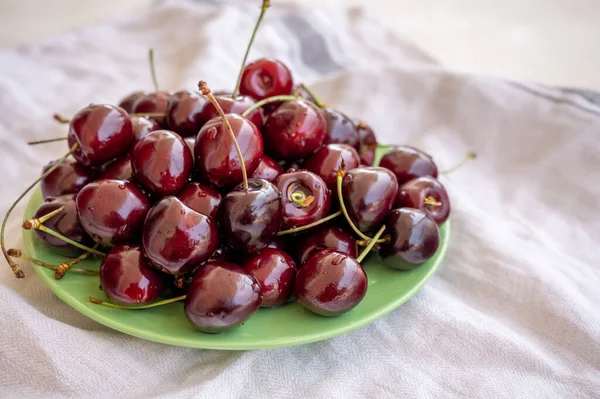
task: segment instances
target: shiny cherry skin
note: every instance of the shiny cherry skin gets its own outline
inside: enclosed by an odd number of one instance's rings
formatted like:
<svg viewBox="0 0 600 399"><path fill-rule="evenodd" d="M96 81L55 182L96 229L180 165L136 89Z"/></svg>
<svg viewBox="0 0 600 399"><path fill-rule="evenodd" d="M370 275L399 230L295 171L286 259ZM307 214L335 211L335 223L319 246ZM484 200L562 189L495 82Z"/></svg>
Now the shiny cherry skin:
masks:
<svg viewBox="0 0 600 399"><path fill-rule="evenodd" d="M131 164L136 181L151 194L159 197L176 194L186 184L191 174L194 165L191 152L182 137L173 132L165 130L158 130L150 133L135 144L131 154Z"/></svg>
<svg viewBox="0 0 600 399"><path fill-rule="evenodd" d="M366 274L362 267L355 259L344 253L329 249L325 249L314 254L301 266L297 273L294 290L296 297L301 304L309 310L323 316L336 316L347 312L360 303L366 294L368 282Z"/></svg>
<svg viewBox="0 0 600 399"><path fill-rule="evenodd" d="M84 166L87 162L94 166L100 166L129 151L134 139L132 125L128 115L123 109L110 105L90 105L77 113L71 120L69 127L69 134L78 143L81 157L85 159ZM76 152L73 156L79 160Z"/></svg>
<svg viewBox="0 0 600 399"><path fill-rule="evenodd" d="M335 193L337 181L337 172L341 165L343 159L347 170L357 168L360 164L360 158L356 150L351 146L343 144L329 144L322 147L314 154L303 163L303 167L313 172L322 178L330 189Z"/></svg>
<svg viewBox="0 0 600 399"><path fill-rule="evenodd" d="M42 196L45 197L50 196L55 197L67 194L76 194L83 187L87 184L96 179L97 173L93 170L85 167L74 160L69 159L64 161L48 175L40 181ZM43 168L44 173L51 167L55 165L56 161L52 161Z"/></svg>
<svg viewBox="0 0 600 399"><path fill-rule="evenodd" d="M225 196L222 202L222 230L230 245L234 250L253 253L266 248L273 239L281 227L282 213L279 190L271 183L262 179L248 179L249 191L245 192L241 183Z"/></svg>
<svg viewBox="0 0 600 399"><path fill-rule="evenodd" d="M135 91L130 94L122 99L119 103L119 107L123 108L127 113L132 113L133 105L139 98L148 94L148 92L142 91Z"/></svg>
<svg viewBox="0 0 600 399"><path fill-rule="evenodd" d="M393 209L388 216L386 222L386 234L390 234L390 242L381 244L380 254L384 264L390 267L401 270L411 270L419 266L434 256L440 244L439 230L437 225L434 220L425 213L417 209L405 208Z"/></svg>
<svg viewBox="0 0 600 399"><path fill-rule="evenodd" d="M133 181L133 172L131 164L131 155L128 153L116 159L110 163L105 166L102 171L100 178L105 179L109 179L124 180Z"/></svg>
<svg viewBox="0 0 600 399"><path fill-rule="evenodd" d="M331 108L324 108L322 111L327 123L327 131L324 143L327 144L333 143L334 144L345 144L354 147L357 151L360 150L360 138L356 126L353 121L341 112Z"/></svg>
<svg viewBox="0 0 600 399"><path fill-rule="evenodd" d="M294 260L286 253L280 250L271 248L267 248L252 256L244 265L244 269L252 275L258 282L261 288L262 296L261 307L273 307L282 305L290 299L293 293L294 281L297 270Z"/></svg>
<svg viewBox="0 0 600 399"><path fill-rule="evenodd" d="M300 99L285 102L274 111L268 118L263 129L263 134L267 151L266 152L274 158L280 160L295 160L309 156L321 147L326 137L326 121L320 109L313 104Z"/></svg>
<svg viewBox="0 0 600 399"><path fill-rule="evenodd" d="M97 166L93 166L92 163L88 157L84 155L79 145L72 151L72 156L76 159L78 163L88 168L93 169L97 168ZM73 148L74 144L78 144L74 133L70 131L67 135L67 141L69 149Z"/></svg>
<svg viewBox="0 0 600 399"><path fill-rule="evenodd" d="M190 137L185 137L184 140L188 146L188 147L193 155L195 150L196 137L194 136Z"/></svg>
<svg viewBox="0 0 600 399"><path fill-rule="evenodd" d="M372 166L374 162L375 155L375 151L378 145L376 137L372 129L368 125L363 122L355 121L360 140L360 148L359 152L361 164L368 166Z"/></svg>
<svg viewBox="0 0 600 399"><path fill-rule="evenodd" d="M135 139L134 138L134 143L140 140L151 132L156 130L160 130L163 128L155 120L140 116L132 116L130 118Z"/></svg>
<svg viewBox="0 0 600 399"><path fill-rule="evenodd" d="M446 190L442 184L437 180L430 176L426 176L411 180L400 186L396 202L394 207L405 207L418 209L426 213L439 225L443 224L448 218L450 214L450 201ZM441 204L442 205L427 203L427 198Z"/></svg>
<svg viewBox="0 0 600 399"><path fill-rule="evenodd" d="M88 184L77 194L76 203L78 216L83 227L92 237L94 241L106 246L114 246L139 240L145 218L151 206L150 201L139 187L128 181L123 180L101 179Z"/></svg>
<svg viewBox="0 0 600 399"><path fill-rule="evenodd" d="M292 93L293 87L293 80L291 72L287 66L282 62L277 60L262 58L248 64L244 67L240 88L240 93L244 95L248 95L257 100L278 95L288 95Z"/></svg>
<svg viewBox="0 0 600 399"><path fill-rule="evenodd" d="M350 256L355 259L358 255L357 242L353 235L339 227L334 225L322 227L304 234L298 238L294 245L294 258L300 266L305 263L309 257L323 249L332 249Z"/></svg>
<svg viewBox="0 0 600 399"><path fill-rule="evenodd" d="M198 134L195 147L195 153L196 167L202 180L209 182L218 187L231 187L241 182L243 176L239 157L226 125L220 116L212 119L204 125ZM230 124L242 153L247 174L251 175L258 166L263 155L263 141L260 132L252 122L242 116L234 114L227 114L226 117Z"/></svg>
<svg viewBox="0 0 600 399"><path fill-rule="evenodd" d="M284 173L284 169L272 158L264 154L258 166L250 176L252 178L258 178L266 180L274 183L278 176Z"/></svg>
<svg viewBox="0 0 600 399"><path fill-rule="evenodd" d="M75 194L66 194L58 197L48 197L38 208L32 218L38 218L47 214L63 206L65 207L60 213L47 220L43 225L75 241L88 246L92 245L92 239L85 231L80 223L77 213L75 199ZM39 240L51 246L54 251L62 255L72 257L82 254L82 250L55 237L39 230L35 229L34 233Z"/></svg>
<svg viewBox="0 0 600 399"><path fill-rule="evenodd" d="M222 194L214 188L204 183L189 182L176 196L187 206L197 212L216 219L218 216L219 207L222 200Z"/></svg>
<svg viewBox="0 0 600 399"><path fill-rule="evenodd" d="M327 216L331 207L331 196L330 191L325 183L320 177L313 173L305 170L301 170L282 174L277 179L276 184L277 188L281 194L282 216L282 225L288 228L301 226L309 224L321 219Z"/></svg>
<svg viewBox="0 0 600 399"><path fill-rule="evenodd" d="M197 92L188 90L183 90L173 94L170 98L168 104L166 121L169 129L177 133L183 137L196 136L202 126L207 120L204 119L203 111L206 106L208 101L206 97Z"/></svg>
<svg viewBox="0 0 600 399"><path fill-rule="evenodd" d="M398 146L384 155L381 160L380 166L389 169L395 174L399 184L402 184L408 181L419 177L430 176L437 178L438 174L437 166L429 155L415 148L407 146Z"/></svg>
<svg viewBox="0 0 600 399"><path fill-rule="evenodd" d="M218 103L226 114L236 114L240 115L245 111L257 102L249 96L237 96L235 100L232 98L230 93L224 93L222 94L214 94ZM210 120L220 116L212 103L206 98L206 103L201 113L202 126ZM263 111L259 108L254 110L245 117L254 124L258 129L262 128L264 121Z"/></svg>
<svg viewBox="0 0 600 399"><path fill-rule="evenodd" d="M167 91L159 91L148 93L139 97L132 105L132 113L140 114L149 113L165 113L166 115L169 100L171 93ZM165 117L149 117L162 125L165 121Z"/></svg>
<svg viewBox="0 0 600 399"><path fill-rule="evenodd" d="M350 217L360 231L367 232L376 230L382 226L385 219L395 202L398 190L398 184L395 176L387 169L379 167L369 167L363 166L349 171L343 178L342 191L344 202Z"/></svg>
<svg viewBox="0 0 600 399"><path fill-rule="evenodd" d="M245 322L258 309L261 302L261 289L259 284L253 276L235 264L223 261L216 261L208 263L197 270L189 287L184 307L185 314L190 323L199 331L207 333L221 333L236 328Z"/></svg>
<svg viewBox="0 0 600 399"><path fill-rule="evenodd" d="M103 291L111 303L132 307L150 303L159 297L165 288L165 280L163 275L158 271L150 266L144 256L143 251L140 245L123 245L112 248L103 259L100 266L100 284Z"/></svg>
<svg viewBox="0 0 600 399"><path fill-rule="evenodd" d="M216 221L210 217L195 211L184 204L176 197L168 196L156 203L148 213L143 229L142 242L147 257L153 265L164 272L174 275L188 273L210 258L219 245L219 231Z"/></svg>

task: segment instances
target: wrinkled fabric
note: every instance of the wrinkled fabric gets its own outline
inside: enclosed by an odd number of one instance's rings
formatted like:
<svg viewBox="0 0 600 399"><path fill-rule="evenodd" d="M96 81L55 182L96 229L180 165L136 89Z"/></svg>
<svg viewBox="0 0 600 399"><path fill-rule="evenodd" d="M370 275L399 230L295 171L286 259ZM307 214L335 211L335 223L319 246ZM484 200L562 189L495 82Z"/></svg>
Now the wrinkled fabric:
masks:
<svg viewBox="0 0 600 399"><path fill-rule="evenodd" d="M20 262L28 278L17 281L2 259L0 263L0 398L71 397L230 397L234 398L299 397L314 398L471 397L584 398L600 397L600 201L600 109L597 95L450 72L437 65L433 59L372 22L359 11L274 5L265 19L249 59L265 56L280 58L292 68L296 80L308 83L326 103L371 124L382 143L411 143L431 153L441 170L450 166L472 149L479 157L455 173L441 177L452 199L452 234L448 255L436 274L417 295L392 313L357 331L325 341L295 347L254 351L217 351L182 348L146 341L111 330L80 314L61 301L36 277L30 265ZM224 5L172 0L115 20L18 49L0 52L0 166L3 174L0 213L4 214L14 199L40 172L43 164L67 152L64 142L28 148L25 141L65 135L67 129L51 120L53 112L70 115L89 103L115 102L134 89L152 89L146 61L146 48L154 47L160 86L168 89L195 88L199 78L207 81L213 90L231 89L259 8L248 3ZM20 222L25 203L21 203L8 223L7 238L10 247L20 247Z"/></svg>

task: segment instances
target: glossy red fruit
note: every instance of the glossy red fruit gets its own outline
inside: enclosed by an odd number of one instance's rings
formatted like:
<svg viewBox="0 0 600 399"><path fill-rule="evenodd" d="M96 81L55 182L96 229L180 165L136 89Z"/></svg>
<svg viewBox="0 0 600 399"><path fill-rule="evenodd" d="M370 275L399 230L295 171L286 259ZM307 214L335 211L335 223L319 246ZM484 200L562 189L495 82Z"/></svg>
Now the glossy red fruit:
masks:
<svg viewBox="0 0 600 399"><path fill-rule="evenodd" d="M293 293L294 282L296 273L296 266L294 260L286 253L277 249L267 248L252 256L244 265L244 269L252 275L258 282L261 288L262 296L261 307L271 307L283 305L290 299Z"/></svg>
<svg viewBox="0 0 600 399"><path fill-rule="evenodd" d="M188 207L175 197L171 196L164 198L154 205L148 213L144 226L142 240L143 246L147 257L155 267L169 274L181 274L188 273L207 260L219 246L219 233L217 224L215 220Z"/></svg>
<svg viewBox="0 0 600 399"><path fill-rule="evenodd" d="M324 108L322 111L326 120L327 130L326 137L324 143L327 144L346 144L356 149L357 151L360 150L360 140L358 131L353 121L341 112L331 108Z"/></svg>
<svg viewBox="0 0 600 399"><path fill-rule="evenodd" d="M123 109L110 105L90 105L77 113L71 120L68 133L72 137L69 146L74 139L78 144L80 151L74 154L75 158L82 161L84 165L89 164L95 166L100 166L129 151L134 139L131 122L128 115Z"/></svg>
<svg viewBox="0 0 600 399"><path fill-rule="evenodd" d="M332 249L342 253L346 253L353 258L356 258L358 254L357 243L353 235L349 233L337 226L325 226L304 234L295 240L294 248L294 257L299 266L307 261L309 257L323 249Z"/></svg>
<svg viewBox="0 0 600 399"><path fill-rule="evenodd" d="M139 239L143 224L151 204L149 200L138 186L127 181L122 180L100 179L85 186L77 195L76 200L77 212L82 226L92 237L94 241L106 246L113 246L131 242Z"/></svg>
<svg viewBox="0 0 600 399"><path fill-rule="evenodd" d="M103 258L100 268L100 284L103 291L111 303L126 306L136 306L150 303L160 296L165 287L163 274L150 266L144 256L140 245L122 245L111 249L109 253Z"/></svg>
<svg viewBox="0 0 600 399"><path fill-rule="evenodd" d="M132 113L140 114L151 113L165 113L166 115L169 100L171 93L167 91L159 91L148 93L139 97L132 105ZM162 125L165 121L165 117L149 117Z"/></svg>
<svg viewBox="0 0 600 399"><path fill-rule="evenodd" d="M342 160L345 164L348 171L360 166L360 159L356 150L351 146L343 144L329 144L324 146L304 162L303 167L313 172L322 178L330 189L335 193L337 181L337 172L342 164Z"/></svg>
<svg viewBox="0 0 600 399"><path fill-rule="evenodd" d="M278 176L284 173L284 169L272 158L264 154L258 166L250 176L252 178L258 178L266 180L274 183Z"/></svg>
<svg viewBox="0 0 600 399"><path fill-rule="evenodd" d="M131 162L135 180L150 193L160 197L175 194L186 184L192 172L193 166L193 158L188 146L180 136L173 132L165 130L158 130L150 133L139 141L132 149Z"/></svg>
<svg viewBox="0 0 600 399"><path fill-rule="evenodd" d="M50 196L55 197L67 194L76 194L83 187L97 177L97 173L91 169L85 167L74 160L69 159L61 163L55 170L45 177L40 181L42 196L45 197ZM52 161L43 167L43 174L50 168L55 165L56 161Z"/></svg>
<svg viewBox="0 0 600 399"><path fill-rule="evenodd" d="M278 95L287 95L292 93L293 87L293 80L291 72L287 66L282 62L277 60L262 58L250 63L245 66L242 76L240 88L240 93L244 95L248 95L257 100Z"/></svg>
<svg viewBox="0 0 600 399"><path fill-rule="evenodd" d="M375 155L375 151L378 145L376 137L372 129L366 124L362 122L355 121L360 141L360 148L359 152L361 164L368 166L372 166L374 162Z"/></svg>
<svg viewBox="0 0 600 399"><path fill-rule="evenodd" d="M78 163L88 168L93 169L97 168L97 166L93 166L91 161L84 155L79 145L76 146L71 155L76 159ZM78 143L74 133L70 131L67 135L67 141L69 149L73 148L74 145Z"/></svg>
<svg viewBox="0 0 600 399"><path fill-rule="evenodd" d="M145 95L149 93L142 91L135 91L130 94L122 99L119 103L119 107L123 108L126 112L131 113L132 113L133 105L140 97Z"/></svg>
<svg viewBox="0 0 600 399"><path fill-rule="evenodd" d="M196 136L203 124L207 122L203 114L204 109L209 102L206 97L195 91L183 90L173 94L169 99L167 111L167 124L169 129L177 133L183 137Z"/></svg>
<svg viewBox="0 0 600 399"><path fill-rule="evenodd" d="M311 172L302 170L285 173L278 177L276 183L277 188L281 194L282 218L282 225L288 228L301 226L312 223L327 216L331 207L331 198L330 191L324 181L318 176Z"/></svg>
<svg viewBox="0 0 600 399"><path fill-rule="evenodd" d="M56 197L48 197L38 208L32 218L38 218L47 214L63 206L65 207L60 213L47 220L43 225L75 241L88 246L92 243L92 239L85 231L81 225L78 218L75 201L75 194L67 194ZM38 239L46 244L51 246L54 251L65 256L73 257L82 253L82 250L55 237L39 230L35 229L34 232Z"/></svg>
<svg viewBox="0 0 600 399"><path fill-rule="evenodd" d="M428 176L414 179L407 182L400 186L396 202L394 207L405 207L418 209L426 213L439 225L443 224L448 218L451 210L450 201L446 190L440 182L432 177Z"/></svg>
<svg viewBox="0 0 600 399"><path fill-rule="evenodd" d="M315 105L304 100L294 100L285 102L270 115L265 124L263 131L267 153L277 159L294 160L306 157L318 150L324 142L326 135L326 121L321 111Z"/></svg>
<svg viewBox="0 0 600 399"><path fill-rule="evenodd" d="M363 232L367 232L377 230L384 222L387 215L392 208L396 199L398 188L398 184L395 176L387 169L379 167L367 167L364 166L348 171L343 180L342 191L344 202L350 217L359 230Z"/></svg>
<svg viewBox="0 0 600 399"><path fill-rule="evenodd" d="M109 179L124 180L133 181L133 172L131 164L131 155L128 153L116 159L110 163L106 165L103 169L100 177L103 179Z"/></svg>
<svg viewBox="0 0 600 399"><path fill-rule="evenodd" d="M230 187L242 182L242 172L240 159L228 130L220 116L211 120L203 126L197 137L195 148L196 167L202 179L219 187ZM254 124L245 118L234 114L227 114L226 116L230 124L242 153L244 157L243 161L249 176L258 167L263 153L263 143L261 134Z"/></svg>
<svg viewBox="0 0 600 399"><path fill-rule="evenodd" d="M218 103L226 114L235 114L240 115L245 111L256 103L253 99L247 96L237 96L235 100L232 98L230 93L225 93L221 94L214 94ZM205 97L206 104L201 113L202 119L202 126L210 120L220 116L212 103ZM264 121L263 111L259 108L254 110L245 117L254 124L258 129L262 128Z"/></svg>
<svg viewBox="0 0 600 399"><path fill-rule="evenodd" d="M155 120L144 117L138 116L134 116L130 118L135 139L134 138L134 143L140 140L151 132L156 130L160 130L163 128Z"/></svg>
<svg viewBox="0 0 600 399"><path fill-rule="evenodd" d="M367 276L360 264L353 258L344 253L328 249L318 252L310 257L300 268L296 277L294 292L299 302L309 310L323 316L336 316L348 312L362 301L367 291Z"/></svg>
<svg viewBox="0 0 600 399"><path fill-rule="evenodd" d="M253 276L235 264L223 261L216 261L208 263L197 270L189 287L184 307L185 314L190 323L201 332L210 333L220 333L236 328L245 322L259 307L261 300L261 291L260 286Z"/></svg>
<svg viewBox="0 0 600 399"><path fill-rule="evenodd" d="M220 204L222 200L222 195L215 189L207 184L191 182L186 185L176 196L187 206L195 211L210 217L217 218Z"/></svg>
<svg viewBox="0 0 600 399"><path fill-rule="evenodd" d="M437 166L429 155L417 149L407 146L398 146L384 155L381 160L380 166L391 170L395 175L400 185L408 181L419 177L428 176L437 177L438 173Z"/></svg>
<svg viewBox="0 0 600 399"><path fill-rule="evenodd" d="M387 266L401 270L411 270L419 266L434 256L440 244L440 240L438 227L434 220L425 213L417 209L401 208L390 212L386 222L386 233L390 235L390 242L381 244L380 254L383 261Z"/></svg>

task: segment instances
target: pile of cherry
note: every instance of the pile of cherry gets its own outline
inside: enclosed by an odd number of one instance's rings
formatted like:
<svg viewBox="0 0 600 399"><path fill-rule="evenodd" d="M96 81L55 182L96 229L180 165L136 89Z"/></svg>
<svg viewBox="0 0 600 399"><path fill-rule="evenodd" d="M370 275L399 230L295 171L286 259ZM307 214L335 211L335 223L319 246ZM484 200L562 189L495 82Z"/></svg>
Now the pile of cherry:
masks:
<svg viewBox="0 0 600 399"><path fill-rule="evenodd" d="M303 85L294 86L291 71L279 60L261 59L243 66L234 93L212 93L204 81L197 90L136 92L123 99L119 105L89 105L70 118L67 140L70 151L64 157L47 165L40 180L44 202L23 228L33 228L38 239L60 254L74 258L52 266L14 249L1 248L18 278L24 274L12 258L23 258L53 269L58 280L68 272L99 274L100 284L108 302L89 297L92 302L108 306L140 309L185 299L185 315L196 329L215 334L241 325L260 307L282 306L294 298L309 310L324 316L340 315L354 308L365 296L368 279L360 263L370 251L378 251L385 265L402 270L414 269L435 255L440 243L438 226L447 220L451 207L444 187L436 180L439 171L429 155L409 146L394 146L382 159L379 167L372 166L377 142L372 129L323 104ZM89 255L102 256L99 272L72 267Z"/></svg>

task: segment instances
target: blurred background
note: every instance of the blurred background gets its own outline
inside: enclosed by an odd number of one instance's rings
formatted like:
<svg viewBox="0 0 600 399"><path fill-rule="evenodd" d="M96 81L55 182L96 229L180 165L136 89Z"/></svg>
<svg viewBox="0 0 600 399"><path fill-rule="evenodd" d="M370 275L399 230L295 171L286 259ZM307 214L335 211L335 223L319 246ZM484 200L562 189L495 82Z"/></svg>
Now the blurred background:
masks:
<svg viewBox="0 0 600 399"><path fill-rule="evenodd" d="M325 4L364 7L373 20L390 28L406 40L414 43L450 69L475 73L495 75L518 80L530 80L546 84L600 90L600 0L346 0L272 0L272 3L297 3L313 5ZM0 0L0 49L14 48L46 37L89 25L152 5L155 0L105 0L96 2L75 0ZM252 0L241 0L246 4Z"/></svg>

